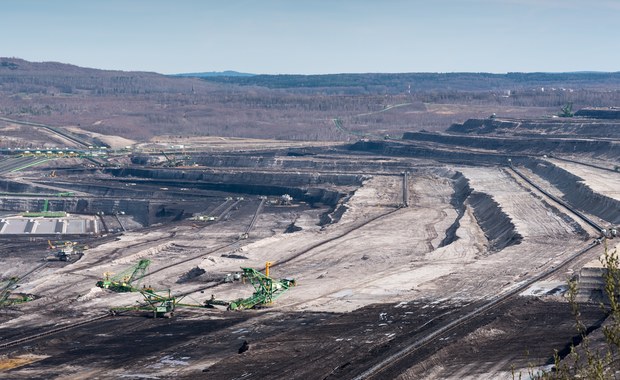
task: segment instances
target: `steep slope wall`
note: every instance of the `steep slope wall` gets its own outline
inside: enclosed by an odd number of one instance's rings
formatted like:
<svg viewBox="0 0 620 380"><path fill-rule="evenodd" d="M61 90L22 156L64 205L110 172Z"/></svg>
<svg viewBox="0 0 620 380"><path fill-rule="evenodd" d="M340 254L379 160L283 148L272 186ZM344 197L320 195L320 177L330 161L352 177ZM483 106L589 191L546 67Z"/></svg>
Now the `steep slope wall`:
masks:
<svg viewBox="0 0 620 380"><path fill-rule="evenodd" d="M454 222L446 231L446 235L439 245L441 247L448 245L457 240L456 232L460 226L460 221L464 214L466 209L465 202L473 190L470 188L468 179L461 173L457 171L452 178L453 182L454 190L450 203L455 209L457 213L457 216Z"/></svg>
<svg viewBox="0 0 620 380"><path fill-rule="evenodd" d="M611 141L606 141L579 139L541 138L532 138L522 137L514 138L492 137L487 136L483 137L479 137L466 135L456 135L416 132L408 132L403 135L403 139L424 142L430 142L469 148L474 148L507 152L504 154L525 153L533 154L568 153L579 153L599 155L603 155L611 157L620 157L620 145Z"/></svg>
<svg viewBox="0 0 620 380"><path fill-rule="evenodd" d="M551 163L538 160L528 160L524 162L528 168L538 175L550 182L564 194L563 197L566 202L582 211L598 217L613 224L620 224L620 201L595 192L584 183L583 179Z"/></svg>
<svg viewBox="0 0 620 380"><path fill-rule="evenodd" d="M520 244L523 238L516 230L514 225L508 215L502 211L498 203L497 204L489 194L473 191L466 201L473 209L474 215L489 242L489 247L492 252L499 251L509 246Z"/></svg>

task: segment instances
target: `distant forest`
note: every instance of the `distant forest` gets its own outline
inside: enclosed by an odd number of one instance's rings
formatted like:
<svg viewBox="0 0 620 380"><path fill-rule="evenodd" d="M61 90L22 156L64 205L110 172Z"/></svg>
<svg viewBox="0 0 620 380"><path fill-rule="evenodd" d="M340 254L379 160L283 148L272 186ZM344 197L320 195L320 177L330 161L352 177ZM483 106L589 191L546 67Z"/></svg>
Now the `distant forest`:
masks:
<svg viewBox="0 0 620 380"><path fill-rule="evenodd" d="M365 94L382 92L392 94L407 91L417 92L436 91L490 91L547 87L557 87L577 89L611 88L620 86L620 72L611 73L601 72L577 72L573 73L512 73L502 74L480 73L417 73L383 74L372 73L364 74L293 75L218 76L203 77L207 81L248 86L258 86L276 89L290 89L301 90L305 89L322 90L326 92L339 92Z"/></svg>
<svg viewBox="0 0 620 380"><path fill-rule="evenodd" d="M155 73L100 70L53 62L34 63L14 58L0 58L0 117L45 123L56 126L77 126L87 131L145 141L164 135L173 135L190 139L194 136L212 136L335 141L349 141L364 136L399 136L408 131L444 131L454 123L461 123L470 118L485 118L492 114L507 118L547 118L557 114L564 105L571 103L574 108L620 106L620 73L519 73L499 74L477 73L445 73L293 75L215 76L201 77L168 76ZM21 144L17 140L3 139L0 144ZM0 136L12 133L7 128Z"/></svg>

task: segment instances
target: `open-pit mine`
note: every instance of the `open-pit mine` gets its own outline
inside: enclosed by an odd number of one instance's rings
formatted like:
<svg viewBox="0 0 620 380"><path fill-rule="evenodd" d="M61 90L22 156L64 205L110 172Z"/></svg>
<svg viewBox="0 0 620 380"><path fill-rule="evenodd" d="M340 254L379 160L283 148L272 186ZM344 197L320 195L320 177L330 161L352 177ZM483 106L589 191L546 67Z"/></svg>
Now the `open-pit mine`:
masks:
<svg viewBox="0 0 620 380"><path fill-rule="evenodd" d="M578 335L566 296L568 279L579 279L580 319L596 333L607 317L598 304L603 295L599 259L606 247L614 249L620 217L620 173L616 165L620 152L620 119L601 110L572 118L524 119L493 117L453 125L444 132L408 132L396 138L365 138L345 143L331 143L208 137L105 147L69 130L2 118L2 128L28 128L66 142L49 149L3 149L0 164L0 377L8 379L180 379L390 379L497 379L552 366L554 350L565 356Z"/></svg>

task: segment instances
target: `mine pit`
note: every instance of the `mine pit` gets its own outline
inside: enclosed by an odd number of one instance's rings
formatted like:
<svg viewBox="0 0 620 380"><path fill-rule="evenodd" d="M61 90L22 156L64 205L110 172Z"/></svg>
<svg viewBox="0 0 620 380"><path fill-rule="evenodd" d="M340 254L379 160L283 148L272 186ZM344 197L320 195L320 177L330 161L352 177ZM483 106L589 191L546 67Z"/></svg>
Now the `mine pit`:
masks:
<svg viewBox="0 0 620 380"><path fill-rule="evenodd" d="M595 149L606 144L580 130L580 150L563 160L567 142L539 137L524 144L525 135L477 137L476 132L508 131L524 123L533 128L557 129L557 125L513 120L489 122L470 121L443 134L408 133L402 139L368 140L300 147L298 143L279 141L276 148L250 141L245 152L239 140L213 147L196 145L176 163L179 153L135 149L118 153L112 162L60 157L14 171L35 162L32 157L1 157L0 273L0 376L14 379L67 377L164 378L325 378L448 378L507 377L513 368L549 367L555 349L562 349L574 341L575 333L564 281L579 274L588 290L580 293L581 316L593 332L605 317L596 303L598 270L588 265L603 253L603 237L612 248L618 219L615 186L620 174L613 172L614 148L594 160Z"/></svg>

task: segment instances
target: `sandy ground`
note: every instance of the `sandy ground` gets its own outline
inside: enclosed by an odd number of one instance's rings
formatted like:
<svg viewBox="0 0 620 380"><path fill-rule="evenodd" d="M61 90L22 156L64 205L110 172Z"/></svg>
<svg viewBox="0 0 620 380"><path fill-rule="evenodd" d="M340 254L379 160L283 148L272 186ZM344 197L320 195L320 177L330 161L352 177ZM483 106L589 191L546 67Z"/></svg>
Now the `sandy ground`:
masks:
<svg viewBox="0 0 620 380"><path fill-rule="evenodd" d="M612 173L612 172L574 163L558 160L549 159L553 164L583 179L583 183L595 192L616 200L620 200L620 173Z"/></svg>
<svg viewBox="0 0 620 380"><path fill-rule="evenodd" d="M190 152L198 148L201 152L208 151L218 152L219 151L247 151L280 148L296 148L318 146L323 147L333 145L340 145L340 142L321 142L260 139L244 138L222 137L196 136L181 138L174 136L159 136L152 138L150 142L137 144L135 147L145 152L150 150L159 151L163 149L176 149Z"/></svg>
<svg viewBox="0 0 620 380"><path fill-rule="evenodd" d="M232 247L210 254L202 253L233 242L245 223L195 227L180 225L171 231L127 232L117 241L89 250L79 262L29 282L23 289L36 294L46 294L63 289L69 298L89 294L88 299L80 298L92 309L96 306L118 306L128 301L127 295L92 293L94 282L105 272L119 272L143 258L152 259L151 272L172 261L195 256L194 260L158 272L148 278L149 285L162 289L171 288L176 292L190 291L197 284L174 284L181 275L196 265L217 276L233 273L243 266L262 268L267 260L275 263L270 273L277 278L295 278L299 285L278 299L277 307L289 310L351 311L368 304L430 297L476 299L489 296L516 283L529 272L542 269L583 243L576 235L572 227L552 212L528 191L516 185L514 179L499 169L458 168L470 181L470 186L476 191L489 193L510 217L524 240L521 244L489 255L486 238L477 223L471 209L467 208L457 231L458 239L450 245L438 248L446 230L455 220L456 212L450 203L453 189L449 180L431 173L417 176L410 182L411 208L396 209L393 205L399 203L401 181L399 177L375 176L356 192L340 222L322 229L317 226L307 226L301 231L289 235L273 229L274 217L267 211L259 219L256 229L261 231L259 240L240 241ZM251 294L251 288L237 282L217 287L213 291L218 299L233 299ZM220 256L233 250L249 258L241 261ZM286 260L322 242L326 242L291 260ZM305 217L288 215L302 225ZM194 298L206 297L195 293Z"/></svg>
<svg viewBox="0 0 620 380"><path fill-rule="evenodd" d="M108 145L112 149L121 149L132 145L136 143L136 141L125 138L119 136L111 135L106 135L94 132L86 131L79 127L75 126L64 126L68 131L80 134L84 134L91 138L96 138Z"/></svg>
<svg viewBox="0 0 620 380"><path fill-rule="evenodd" d="M236 240L251 220L254 208L235 211L229 219L210 224L184 222L171 226L124 233L115 240L88 250L79 261L63 267L45 268L20 286L21 291L38 295L39 299L20 306L23 313L2 321L0 328L32 329L47 325L63 326L88 316L102 315L111 307L129 306L142 299L139 294L116 294L96 288L95 283L106 272L119 273L142 258L151 259L150 275L141 282L157 289L172 289L173 294L188 294L184 302L199 304L214 294L218 299L229 300L248 296L253 292L249 284L233 282L206 289L212 279L219 279L244 267L263 268L266 261L272 261L271 275L275 278L294 278L298 284L279 298L269 311L297 313L312 312L347 313L371 304L434 300L449 300L466 303L487 299L516 286L530 276L556 264L587 243L564 218L502 169L459 167L474 191L488 194L511 219L523 241L498 252L489 251L487 238L478 223L471 207L467 206L456 233L457 239L450 244L440 247L447 230L455 221L457 212L451 203L454 187L445 170L424 170L412 175L409 185L410 207L397 209L402 197L402 177L376 175L366 181L347 203L347 210L338 223L324 227L316 225L321 210L265 207L249 240ZM198 266L207 272L194 281L177 283L181 275ZM429 378L458 378L462 375L448 376L439 366L429 371ZM302 231L286 234L283 229L293 220ZM539 293L559 283L549 282L540 286ZM500 370L490 366L488 371L490 378ZM244 311L253 315L260 315L260 311ZM230 254L246 259L221 256Z"/></svg>

